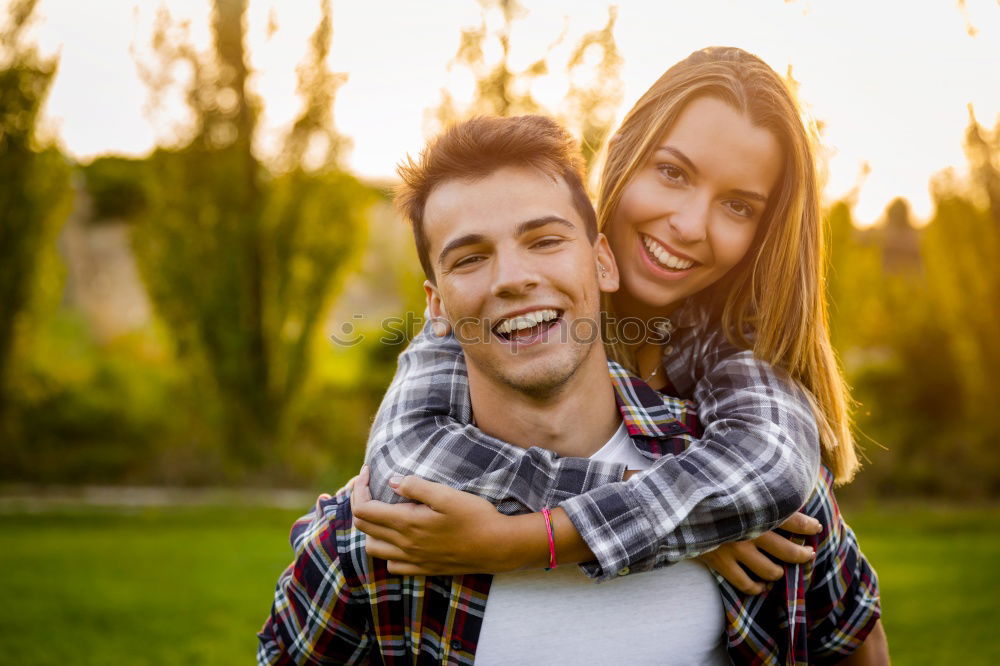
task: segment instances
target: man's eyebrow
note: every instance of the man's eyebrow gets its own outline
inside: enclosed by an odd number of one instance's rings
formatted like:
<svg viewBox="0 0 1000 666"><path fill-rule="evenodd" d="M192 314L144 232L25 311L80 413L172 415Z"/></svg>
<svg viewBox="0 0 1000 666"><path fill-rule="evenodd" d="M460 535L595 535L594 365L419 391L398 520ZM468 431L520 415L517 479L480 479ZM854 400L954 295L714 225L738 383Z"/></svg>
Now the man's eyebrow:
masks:
<svg viewBox="0 0 1000 666"><path fill-rule="evenodd" d="M690 159L681 151L669 145L657 147L656 152L666 152L672 155L682 162L691 170L693 174L698 175L698 169ZM753 199L766 204L768 199L767 196L757 192L739 189L733 189L730 193L747 198Z"/></svg>
<svg viewBox="0 0 1000 666"><path fill-rule="evenodd" d="M518 225L515 231L515 236L520 236L540 227L552 224L559 224L575 230L577 226L565 218L555 215L549 215L523 222Z"/></svg>
<svg viewBox="0 0 1000 666"><path fill-rule="evenodd" d="M450 241L445 245L439 255L438 264L443 264L445 256L450 252L461 247L471 245L483 243L487 240L483 234L466 234Z"/></svg>
<svg viewBox="0 0 1000 666"><path fill-rule="evenodd" d="M555 215L549 215L522 222L515 228L515 236L520 236L540 227L552 224L559 224L575 230L577 226L565 218ZM438 264L443 264L445 258L448 253L461 247L483 243L487 240L484 235L475 233L461 236L450 241L445 245L439 255Z"/></svg>

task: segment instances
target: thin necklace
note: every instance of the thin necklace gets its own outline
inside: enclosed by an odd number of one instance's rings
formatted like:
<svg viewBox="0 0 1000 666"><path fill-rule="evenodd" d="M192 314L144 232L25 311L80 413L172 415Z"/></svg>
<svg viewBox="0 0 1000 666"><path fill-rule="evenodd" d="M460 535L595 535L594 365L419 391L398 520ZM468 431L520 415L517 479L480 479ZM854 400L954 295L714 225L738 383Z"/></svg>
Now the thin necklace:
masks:
<svg viewBox="0 0 1000 666"><path fill-rule="evenodd" d="M670 341L672 332L674 331L674 326L672 322L669 318L664 318L654 323L654 326L658 339L654 344L657 344L661 350L659 362L654 369L643 381L648 384L659 371L662 366L663 353L672 353L672 347L665 346Z"/></svg>

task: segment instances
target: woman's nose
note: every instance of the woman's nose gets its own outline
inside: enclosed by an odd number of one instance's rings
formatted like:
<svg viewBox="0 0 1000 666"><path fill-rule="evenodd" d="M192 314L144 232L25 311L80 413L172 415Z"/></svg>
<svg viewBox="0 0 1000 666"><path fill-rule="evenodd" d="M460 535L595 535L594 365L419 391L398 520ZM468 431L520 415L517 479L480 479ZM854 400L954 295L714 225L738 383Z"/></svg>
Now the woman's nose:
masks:
<svg viewBox="0 0 1000 666"><path fill-rule="evenodd" d="M668 223L675 235L677 241L688 244L693 244L705 240L707 236L707 229L709 218L709 202L697 197L691 197L683 206L679 206L668 218Z"/></svg>

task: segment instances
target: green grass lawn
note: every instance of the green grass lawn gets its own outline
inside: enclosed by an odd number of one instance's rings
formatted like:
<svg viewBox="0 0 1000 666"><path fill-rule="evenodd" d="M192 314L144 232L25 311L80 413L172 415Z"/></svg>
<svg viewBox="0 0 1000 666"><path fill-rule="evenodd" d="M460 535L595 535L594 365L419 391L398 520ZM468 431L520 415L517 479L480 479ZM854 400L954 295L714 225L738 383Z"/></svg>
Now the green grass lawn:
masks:
<svg viewBox="0 0 1000 666"><path fill-rule="evenodd" d="M12 664L247 664L253 662L256 632L267 614L276 578L291 557L286 534L298 512L256 507L144 509L129 513L98 509L0 514L0 662ZM880 575L886 624L895 664L1000 664L1000 645L994 638L999 615L994 606L1000 587L992 567L1000 561L1000 510L937 510L925 508L845 511Z"/></svg>
<svg viewBox="0 0 1000 666"><path fill-rule="evenodd" d="M845 510L845 516L857 533L863 550L879 574L884 621L894 664L1000 664L1000 642L998 636L1000 581L994 568L1000 563L1000 510L914 507L881 510L855 511Z"/></svg>

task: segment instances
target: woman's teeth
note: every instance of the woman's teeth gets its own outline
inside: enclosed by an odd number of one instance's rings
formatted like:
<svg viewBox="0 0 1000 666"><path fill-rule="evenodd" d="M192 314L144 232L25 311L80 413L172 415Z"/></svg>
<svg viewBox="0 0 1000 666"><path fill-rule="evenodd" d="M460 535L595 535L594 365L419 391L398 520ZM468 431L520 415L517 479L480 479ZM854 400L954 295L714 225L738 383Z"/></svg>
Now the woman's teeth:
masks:
<svg viewBox="0 0 1000 666"><path fill-rule="evenodd" d="M496 327L497 332L505 335L514 331L518 331L536 326L541 323L553 320L558 317L558 312L553 309L544 309L522 314L502 322Z"/></svg>
<svg viewBox="0 0 1000 666"><path fill-rule="evenodd" d="M647 236L643 235L642 238L644 244L649 253L659 264L668 269L675 270L685 270L692 267L696 262L678 257L668 252L659 243Z"/></svg>

